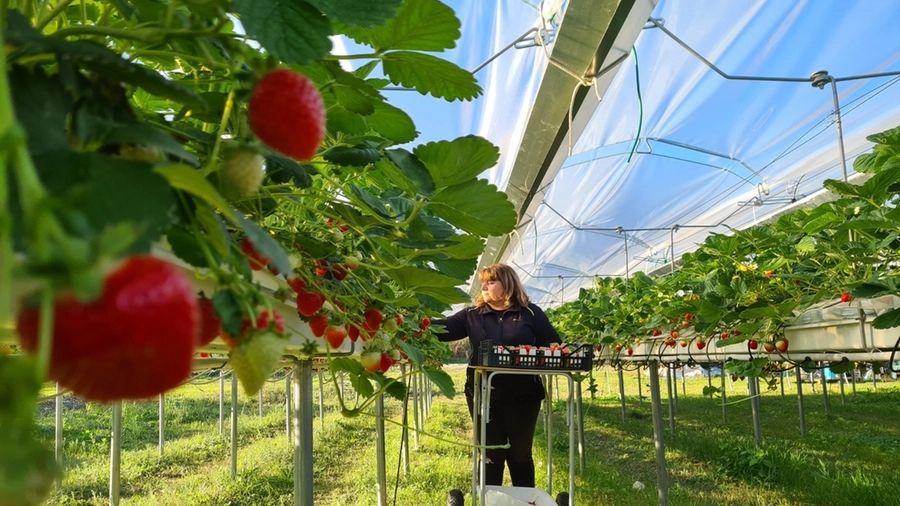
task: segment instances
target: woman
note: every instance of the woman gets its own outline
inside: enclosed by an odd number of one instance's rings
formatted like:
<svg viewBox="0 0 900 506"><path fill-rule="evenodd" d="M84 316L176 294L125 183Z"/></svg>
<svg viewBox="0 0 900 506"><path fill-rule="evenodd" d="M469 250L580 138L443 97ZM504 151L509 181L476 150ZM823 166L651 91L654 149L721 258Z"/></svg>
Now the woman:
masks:
<svg viewBox="0 0 900 506"><path fill-rule="evenodd" d="M480 272L481 290L472 307L468 307L443 320L434 320L433 324L445 326L446 332L436 334L441 341L453 341L468 337L472 348L465 390L470 416L473 410L474 374L471 366L475 365L480 343L485 340L508 346L522 345L545 346L561 341L542 309L530 301L515 271L507 265L497 264L485 268ZM504 465L508 466L513 487L535 487L535 473L532 455L532 442L536 424L544 394L544 386L537 375L495 374L492 380L490 415L486 428L486 445L510 445L509 449L486 449L485 485L502 485Z"/></svg>

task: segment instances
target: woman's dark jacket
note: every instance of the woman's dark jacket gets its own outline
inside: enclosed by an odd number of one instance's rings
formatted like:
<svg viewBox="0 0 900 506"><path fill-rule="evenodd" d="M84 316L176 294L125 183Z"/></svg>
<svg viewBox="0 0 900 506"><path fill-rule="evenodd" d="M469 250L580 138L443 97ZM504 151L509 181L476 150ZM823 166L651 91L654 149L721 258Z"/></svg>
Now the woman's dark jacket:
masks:
<svg viewBox="0 0 900 506"><path fill-rule="evenodd" d="M515 305L505 310L497 311L486 304L480 307L468 307L443 320L433 320L431 324L445 326L446 333L435 332L440 341L453 341L469 337L472 350L469 359L469 366L476 365L479 346L482 341L489 339L495 344L510 346L522 345L545 346L561 342L558 334L552 326L543 310L533 303L529 303L527 307ZM544 389L539 377L530 375L513 375L495 374L492 381L491 401L501 404L512 404L528 402L538 402L544 398ZM474 383L474 374L471 366L467 372L465 391L467 396L472 396Z"/></svg>

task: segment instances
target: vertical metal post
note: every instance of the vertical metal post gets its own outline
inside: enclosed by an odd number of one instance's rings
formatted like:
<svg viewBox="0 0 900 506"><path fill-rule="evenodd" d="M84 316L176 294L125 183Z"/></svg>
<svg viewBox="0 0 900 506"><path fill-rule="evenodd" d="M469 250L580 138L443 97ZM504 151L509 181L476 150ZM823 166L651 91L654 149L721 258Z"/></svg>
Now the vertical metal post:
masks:
<svg viewBox="0 0 900 506"><path fill-rule="evenodd" d="M118 506L120 501L120 482L122 434L122 401L113 403L111 417L112 421L111 438L109 486L109 500L111 506Z"/></svg>
<svg viewBox="0 0 900 506"><path fill-rule="evenodd" d="M672 388L674 407L674 411L677 415L678 411L678 407L679 397L677 385L677 373L675 365L670 365L667 369L671 378Z"/></svg>
<svg viewBox="0 0 900 506"><path fill-rule="evenodd" d="M59 383L56 383L55 412L55 457L58 464L62 466L63 433L62 412L63 404L61 390ZM61 487L62 476L61 474L57 476L56 483L57 488Z"/></svg>
<svg viewBox="0 0 900 506"><path fill-rule="evenodd" d="M801 435L804 439L807 434L806 428L803 392L802 388L803 382L799 366L798 365L795 369L797 388L798 401Z"/></svg>
<svg viewBox="0 0 900 506"><path fill-rule="evenodd" d="M472 470L472 505L475 506L481 495L476 492L481 488L482 478L481 471L483 464L480 457L482 453L478 446L481 444L481 383L483 380L481 371L476 369L474 372L473 407L472 413L473 427ZM414 385L416 375L412 375L412 380ZM414 408L414 417L416 412Z"/></svg>
<svg viewBox="0 0 900 506"><path fill-rule="evenodd" d="M620 230L623 235L624 243L625 265L625 271L626 291L629 279L630 279L629 264L628 246L627 239L627 231L621 228Z"/></svg>
<svg viewBox="0 0 900 506"><path fill-rule="evenodd" d="M313 506L313 422L314 418L312 396L312 361L295 359L293 367L294 441L294 506Z"/></svg>
<svg viewBox="0 0 900 506"><path fill-rule="evenodd" d="M577 421L578 437L578 451L580 463L580 472L583 476L586 466L586 461L584 449L585 445L584 426L584 415L582 391L582 382L578 382L575 387L577 413L578 423ZM569 493L574 492L570 489Z"/></svg>
<svg viewBox="0 0 900 506"><path fill-rule="evenodd" d="M547 489L548 493L552 494L552 424L552 400L548 394L545 398L544 406L545 408L545 429L547 445L547 461L546 466L547 472Z"/></svg>
<svg viewBox="0 0 900 506"><path fill-rule="evenodd" d="M652 362L649 368L651 395L651 401L657 469L658 499L660 506L668 506L668 492L664 432L663 425L658 366L656 362Z"/></svg>
<svg viewBox="0 0 900 506"><path fill-rule="evenodd" d="M753 421L754 433L758 445L762 445L760 414L759 386L756 377L748 378L749 393L751 397L751 409Z"/></svg>
<svg viewBox="0 0 900 506"><path fill-rule="evenodd" d="M405 378L406 394L403 400L401 416L402 423L401 438L401 454L403 473L404 478L408 477L410 471L409 454L409 430L408 426L409 418L409 408L411 378L406 375L407 366L404 362L401 366L401 376Z"/></svg>
<svg viewBox="0 0 900 506"><path fill-rule="evenodd" d="M384 395L377 395L375 402L375 406L376 452L376 480L377 502L377 506L387 506L386 464L385 449L384 412Z"/></svg>
<svg viewBox="0 0 900 506"><path fill-rule="evenodd" d="M611 395L611 384L609 370L609 366L605 365L604 364L604 368L606 383L606 396Z"/></svg>
<svg viewBox="0 0 900 506"><path fill-rule="evenodd" d="M419 417L417 385L419 381L419 375L414 373L411 377L411 386L410 393L413 403L412 407L414 423L413 442L413 449L418 451L418 435L421 428ZM477 410L477 403L474 408Z"/></svg>
<svg viewBox="0 0 900 506"><path fill-rule="evenodd" d="M709 395L711 401L713 399L712 384L712 373L711 368L710 368L707 373L708 384L709 390Z"/></svg>
<svg viewBox="0 0 900 506"><path fill-rule="evenodd" d="M619 396L621 405L622 419L623 424L626 423L627 419L625 396L624 381L623 370L620 366L617 370L618 374L619 388Z"/></svg>
<svg viewBox="0 0 900 506"><path fill-rule="evenodd" d="M575 435L574 430L575 422L569 419L569 471L569 502L568 506L574 506L575 483L574 472L570 472L575 468ZM573 400L573 392L576 388L574 384L572 375L568 374L566 377L568 381L567 412L567 418L572 418L574 413ZM580 384L577 392L580 392ZM582 464L582 475L583 473L583 462ZM548 487L548 492L551 490Z"/></svg>
<svg viewBox="0 0 900 506"><path fill-rule="evenodd" d="M317 370L318 386L318 407L319 413L320 425L324 430L324 378L322 370Z"/></svg>
<svg viewBox="0 0 900 506"><path fill-rule="evenodd" d="M165 394L159 394L158 403L159 401L158 426L158 453L161 457L164 453L165 427Z"/></svg>
<svg viewBox="0 0 900 506"><path fill-rule="evenodd" d="M636 372L638 392L639 403L642 407L643 401L642 388L642 384L640 372L640 365L637 366Z"/></svg>
<svg viewBox="0 0 900 506"><path fill-rule="evenodd" d="M237 432L238 428L238 387L237 376L232 371L231 378L231 396L230 431L231 442L230 445L230 464L231 478L235 478L237 474L237 440L238 436Z"/></svg>
<svg viewBox="0 0 900 506"><path fill-rule="evenodd" d="M676 438L675 411L673 396L673 384L671 374L671 368L667 366L667 384L669 421L670 433L673 440Z"/></svg>
<svg viewBox="0 0 900 506"><path fill-rule="evenodd" d="M845 386L844 384L846 380L846 373L843 373L838 376L838 378L840 389L841 406L845 406Z"/></svg>
<svg viewBox="0 0 900 506"><path fill-rule="evenodd" d="M835 124L838 137L838 144L842 173L842 178L845 183L848 179L846 160L842 130L842 125L839 98L836 83L833 77L829 75L828 77L831 83L833 97L835 117Z"/></svg>
<svg viewBox="0 0 900 506"><path fill-rule="evenodd" d="M724 363L720 367L721 377L721 385L722 407L722 419L723 423L727 423L727 406L726 381L726 376L724 367Z"/></svg>
<svg viewBox="0 0 900 506"><path fill-rule="evenodd" d="M292 372L290 371L286 374L285 381L285 390L286 422L286 433L289 445L293 443L292 430L292 421L293 417L292 400Z"/></svg>
<svg viewBox="0 0 900 506"><path fill-rule="evenodd" d="M875 364L874 362L870 364L872 372L873 382L873 390L877 391L877 387L878 377L880 373L880 367L878 372L877 370L876 372L876 362Z"/></svg>
<svg viewBox="0 0 900 506"><path fill-rule="evenodd" d="M826 415L830 413L830 405L829 392L828 386L823 369L821 373L821 381L822 389L824 404L824 408Z"/></svg>
<svg viewBox="0 0 900 506"><path fill-rule="evenodd" d="M852 371L851 378L852 392L855 396L856 393L857 383L857 375L858 367Z"/></svg>
<svg viewBox="0 0 900 506"><path fill-rule="evenodd" d="M223 370L219 370L219 416L218 429L220 437L224 431L224 376L225 374Z"/></svg>
<svg viewBox="0 0 900 506"><path fill-rule="evenodd" d="M785 394L785 374L783 370L779 373L781 397L784 398Z"/></svg>
<svg viewBox="0 0 900 506"><path fill-rule="evenodd" d="M674 247L675 249L674 235L675 231L677 231L679 227L678 225L674 225L670 231L670 247L671 265L670 263L671 268L670 273L674 274L675 270L675 256Z"/></svg>
<svg viewBox="0 0 900 506"><path fill-rule="evenodd" d="M258 393L258 415L260 419L261 421L263 417L263 391L262 387L261 387Z"/></svg>

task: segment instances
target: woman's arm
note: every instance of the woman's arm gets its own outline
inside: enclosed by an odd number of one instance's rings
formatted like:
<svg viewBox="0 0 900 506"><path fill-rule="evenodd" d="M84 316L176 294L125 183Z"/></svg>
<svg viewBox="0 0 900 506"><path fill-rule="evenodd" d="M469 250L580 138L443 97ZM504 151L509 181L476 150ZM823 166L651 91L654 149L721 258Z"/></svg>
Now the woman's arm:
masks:
<svg viewBox="0 0 900 506"><path fill-rule="evenodd" d="M552 343L562 343L558 333L551 323L546 315L540 307L532 303L530 306L534 312L535 320L535 331L536 343L540 346L546 346Z"/></svg>
<svg viewBox="0 0 900 506"><path fill-rule="evenodd" d="M446 342L459 340L468 337L469 333L467 319L467 314L468 309L464 309L446 318L448 319L431 319L432 326L443 326L446 332L434 332L439 341Z"/></svg>

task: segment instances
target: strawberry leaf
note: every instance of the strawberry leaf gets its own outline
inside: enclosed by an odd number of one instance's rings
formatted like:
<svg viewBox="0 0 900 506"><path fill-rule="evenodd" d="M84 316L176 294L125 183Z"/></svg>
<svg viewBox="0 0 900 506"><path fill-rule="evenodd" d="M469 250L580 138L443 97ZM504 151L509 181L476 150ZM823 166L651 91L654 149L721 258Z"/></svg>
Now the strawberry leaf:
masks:
<svg viewBox="0 0 900 506"><path fill-rule="evenodd" d="M416 129L414 122L407 113L400 109L384 102L374 102L374 112L366 117L365 121L370 128L382 136L398 144L403 144L411 141L418 137L419 133ZM333 112L329 109L329 117Z"/></svg>
<svg viewBox="0 0 900 506"><path fill-rule="evenodd" d="M368 29L360 28L342 27L341 31L359 43L369 45L379 51L406 49L438 52L455 47L455 42L460 36L460 22L450 7L436 0L407 0L397 11L396 16L389 20L386 25ZM358 8L360 12L372 11L371 2L364 0L356 0L360 3L365 3L365 7ZM337 3L330 0L312 0L316 3ZM346 25L352 24L342 17L337 19ZM385 7L378 5L376 9L381 10ZM356 25L362 26L361 22Z"/></svg>
<svg viewBox="0 0 900 506"><path fill-rule="evenodd" d="M466 183L456 185L442 189L434 195L428 205L428 209L451 224L470 233L484 237L492 235L497 236L505 234L514 229L517 219L515 209L504 193L497 190L496 186L484 180L471 180Z"/></svg>
<svg viewBox="0 0 900 506"><path fill-rule="evenodd" d="M333 46L329 38L333 33L331 23L313 6L303 0L235 0L233 5L247 33L259 41L265 49L278 58L288 64L307 64L323 59Z"/></svg>
<svg viewBox="0 0 900 506"><path fill-rule="evenodd" d="M359 135L364 134L367 130L367 120L371 117L364 119L359 115L349 111L338 103L329 108L326 120L326 124L329 135L334 136L339 132L351 135Z"/></svg>
<svg viewBox="0 0 900 506"><path fill-rule="evenodd" d="M338 103L349 111L365 116L372 114L375 109L372 99L354 87L338 84L333 84L330 89Z"/></svg>
<svg viewBox="0 0 900 506"><path fill-rule="evenodd" d="M346 372L352 375L358 375L363 373L364 369L358 360L344 357L337 357L330 360L329 365L332 372Z"/></svg>
<svg viewBox="0 0 900 506"><path fill-rule="evenodd" d="M435 183L439 187L450 186L468 181L495 165L499 159L499 148L484 138L470 135L450 141L433 142L418 146L413 151L418 158L428 168Z"/></svg>
<svg viewBox="0 0 900 506"><path fill-rule="evenodd" d="M413 291L418 295L422 294L427 295L447 304L461 303L469 300L469 296L456 287L461 284L459 280L431 270L412 266L406 266L395 269L385 269L385 273L398 283L401 288Z"/></svg>
<svg viewBox="0 0 900 506"><path fill-rule="evenodd" d="M205 268L209 265L196 236L190 231L182 227L170 227L166 235L167 240L174 254L179 258L191 265L195 267Z"/></svg>
<svg viewBox="0 0 900 506"><path fill-rule="evenodd" d="M422 369L425 374L439 389L448 399L452 399L455 395L455 390L452 378L445 371L438 369L424 368Z"/></svg>
<svg viewBox="0 0 900 506"><path fill-rule="evenodd" d="M213 295L212 299L215 314L220 320L222 324L222 330L232 336L237 336L242 329L244 316L240 299L232 290L220 289Z"/></svg>
<svg viewBox="0 0 900 506"><path fill-rule="evenodd" d="M267 169L266 173L272 181L283 184L291 181L296 187L302 189L312 187L312 179L311 174L315 174L315 169L307 165L300 164L295 161L283 156L272 153L265 157L265 161Z"/></svg>
<svg viewBox="0 0 900 506"><path fill-rule="evenodd" d="M399 341L399 346L403 351L416 366L421 366L424 360L424 354L417 348L405 341Z"/></svg>
<svg viewBox="0 0 900 506"><path fill-rule="evenodd" d="M385 387L385 393L398 400L403 400L406 395L407 391L406 387L403 383L391 378L386 378L387 383Z"/></svg>
<svg viewBox="0 0 900 506"><path fill-rule="evenodd" d="M374 2L370 0L344 0L337 2L333 0L306 0L319 9L329 18L340 22L348 26L367 27L382 25L395 16L397 8L403 0L383 0Z"/></svg>
<svg viewBox="0 0 900 506"><path fill-rule="evenodd" d="M381 157L381 153L376 149L367 143L363 143L352 147L340 146L333 147L324 152L322 156L327 161L340 166L354 166L363 167L371 163L377 162Z"/></svg>
<svg viewBox="0 0 900 506"><path fill-rule="evenodd" d="M200 172L193 168L185 165L177 164L154 168L154 172L166 178L171 186L191 194L210 204L226 217L232 221L236 222L236 215L227 202Z"/></svg>
<svg viewBox="0 0 900 506"><path fill-rule="evenodd" d="M449 101L460 100L470 100L482 95L482 90L475 78L470 72L459 67L453 63L428 54L405 51L396 51L383 55L383 64L384 72L393 84L415 89L422 94L429 94Z"/></svg>
<svg viewBox="0 0 900 506"><path fill-rule="evenodd" d="M851 371L856 368L856 363L848 360L842 360L844 361L831 362L829 365L829 369L835 374L841 374L846 373Z"/></svg>
<svg viewBox="0 0 900 506"><path fill-rule="evenodd" d="M255 249L260 255L268 258L270 263L276 267L278 271L287 275L294 272L287 254L279 242L273 238L271 234L252 221L241 216L237 215L243 229Z"/></svg>
<svg viewBox="0 0 900 506"><path fill-rule="evenodd" d="M872 322L873 328L880 329L888 329L900 326L900 308L891 310L876 317Z"/></svg>
<svg viewBox="0 0 900 506"><path fill-rule="evenodd" d="M405 150L399 149L385 150L385 154L408 180L414 185L417 193L428 196L433 194L435 189L435 184L427 169L416 156ZM377 167L384 169L389 168L389 164L382 164Z"/></svg>

